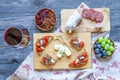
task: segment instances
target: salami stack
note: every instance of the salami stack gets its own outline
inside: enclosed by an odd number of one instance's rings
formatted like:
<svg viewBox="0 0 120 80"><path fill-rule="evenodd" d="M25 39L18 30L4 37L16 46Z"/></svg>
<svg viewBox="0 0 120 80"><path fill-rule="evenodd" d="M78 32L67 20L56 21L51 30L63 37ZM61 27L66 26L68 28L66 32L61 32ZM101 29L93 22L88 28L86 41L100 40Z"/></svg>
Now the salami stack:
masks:
<svg viewBox="0 0 120 80"><path fill-rule="evenodd" d="M66 23L65 28L68 33L72 33L75 29L76 31L76 28L79 22L81 21L81 23L84 18L86 19L89 19L93 21L94 23L95 21L94 26L94 28L98 31L100 31L103 27L104 23L103 22L104 17L103 13L93 9L94 8L89 8L86 4L82 3L73 13L70 17L70 19L69 17Z"/></svg>
<svg viewBox="0 0 120 80"><path fill-rule="evenodd" d="M93 9L83 9L82 14L83 17L89 19L90 19L98 23L103 21L104 16L103 15L101 12L96 11Z"/></svg>

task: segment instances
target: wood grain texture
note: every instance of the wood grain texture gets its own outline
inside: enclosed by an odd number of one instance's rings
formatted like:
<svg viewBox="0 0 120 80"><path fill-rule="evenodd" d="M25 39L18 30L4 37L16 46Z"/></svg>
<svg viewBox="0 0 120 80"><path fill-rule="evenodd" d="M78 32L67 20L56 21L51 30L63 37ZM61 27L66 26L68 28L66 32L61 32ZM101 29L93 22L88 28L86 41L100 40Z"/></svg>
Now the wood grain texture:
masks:
<svg viewBox="0 0 120 80"><path fill-rule="evenodd" d="M10 75L17 69L20 64L21 63L17 64L0 64L0 80L6 80L6 78Z"/></svg>
<svg viewBox="0 0 120 80"><path fill-rule="evenodd" d="M36 12L40 9L44 7L46 7L50 8L54 10L57 16L57 23L56 28L52 31L50 32L53 32L58 28L60 27L60 22L61 24L60 17L60 11L63 9L73 9L77 7L83 0L0 0L0 61L0 80L6 80L7 77L13 73L20 64L25 58L32 50L33 49L32 45L33 41L32 39L33 33L42 33L41 31L37 30L34 24L34 20L33 19L35 12ZM11 25L18 25L16 24L20 24L28 28L31 32L31 36L30 45L26 48L22 50L18 50L8 47L4 42L3 37L3 33L6 28ZM84 0L84 1L88 6L96 8L106 7L110 8L110 16L111 26L110 37L115 41L120 41L120 5L120 0L95 0L87 1L89 0ZM13 60L17 60L19 62L15 64L12 62L16 62ZM16 54L13 53L15 52Z"/></svg>
<svg viewBox="0 0 120 80"><path fill-rule="evenodd" d="M57 61L53 67L52 69L55 70L60 70L61 68L61 70L65 69L63 70L68 69L90 69L92 67L91 62L92 62L91 59L91 33L89 32L83 32L79 33L75 33L70 35L71 34L61 33L58 34L54 33L49 34L51 33L44 34L46 33L41 34L43 33L39 34L34 34L34 39L33 37L34 41L34 69L37 70L48 70L50 69L41 63L42 59L45 55L45 54L49 54L52 57L57 60ZM59 60L57 57L57 52L59 52L55 50L54 47L57 43L59 45L63 45L65 44L60 41L56 40L55 41L55 37L58 37L56 36L61 36L70 47L69 47L66 45L65 45L71 52L72 53L70 57L68 58L69 57L64 54L63 55ZM38 55L38 52L36 50L36 46L35 46L38 39L40 39L44 36L54 36L54 40L53 40L46 46L41 55ZM76 68L72 67L69 67L69 64L73 62L78 56L84 52L84 48L87 52L88 56L88 61L86 65ZM84 41L85 45L85 47L78 51L70 45L70 42L73 37L74 37L77 36L83 41ZM59 40L62 40L60 37Z"/></svg>
<svg viewBox="0 0 120 80"><path fill-rule="evenodd" d="M77 27L75 31L80 32L98 32L97 30L95 28L95 24L97 24L93 21L88 19L82 18L83 19L79 22L81 23L78 23L76 27ZM110 31L110 12L109 8L95 8L95 10L101 12L103 14L104 18L102 22L103 27L99 32L103 32L106 31ZM66 28L66 25L67 21L72 14L74 13L75 9L65 9L61 10L61 28L63 32L67 32L65 28ZM81 13L79 14L82 14L82 10L78 11Z"/></svg>
<svg viewBox="0 0 120 80"><path fill-rule="evenodd" d="M34 17L35 13L20 13L22 14L18 13L1 13L0 19L0 23L3 23L1 24L0 25L0 31L3 30L5 30L7 27L17 25L22 25L28 28L29 29L36 29L36 27L34 23ZM55 14L56 14L57 18L57 23L56 25L54 30L52 31L54 31L59 27L60 23L59 24L58 22L60 22L60 15L57 11Z"/></svg>

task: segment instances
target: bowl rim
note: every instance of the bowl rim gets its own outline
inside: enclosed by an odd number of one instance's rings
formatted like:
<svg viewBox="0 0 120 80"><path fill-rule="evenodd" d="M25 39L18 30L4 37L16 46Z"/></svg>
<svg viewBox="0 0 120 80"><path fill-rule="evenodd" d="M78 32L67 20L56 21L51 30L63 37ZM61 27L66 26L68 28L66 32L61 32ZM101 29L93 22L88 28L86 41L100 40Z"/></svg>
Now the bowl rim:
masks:
<svg viewBox="0 0 120 80"><path fill-rule="evenodd" d="M94 42L93 47L93 51L96 58L101 61L106 61L110 59L111 59L111 58L115 51L115 48L114 51L112 53L112 55L106 58L97 58L96 55L94 47L95 43L97 42L99 38ZM113 47L115 47L114 41L110 38L106 37L113 43ZM105 38L104 36L103 38Z"/></svg>
<svg viewBox="0 0 120 80"><path fill-rule="evenodd" d="M57 20L56 14L55 13L52 9L48 8L43 8L39 9L35 14L34 17L34 22L36 26L39 30L45 31L49 31L53 29L54 29L55 26L56 26ZM37 13L41 10L44 10L42 9L46 9L52 12L55 16L55 23L54 27L53 25L52 28L51 28L48 30L41 28L36 22L36 17Z"/></svg>

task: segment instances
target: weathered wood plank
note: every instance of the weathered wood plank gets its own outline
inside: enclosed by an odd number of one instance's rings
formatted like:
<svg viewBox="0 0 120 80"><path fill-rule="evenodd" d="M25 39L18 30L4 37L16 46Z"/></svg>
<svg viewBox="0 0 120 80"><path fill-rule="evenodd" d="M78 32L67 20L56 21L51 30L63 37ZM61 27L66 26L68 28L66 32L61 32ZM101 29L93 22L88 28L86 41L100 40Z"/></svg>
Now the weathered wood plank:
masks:
<svg viewBox="0 0 120 80"><path fill-rule="evenodd" d="M13 72L17 69L20 64L4 64L0 65L0 80L6 80L6 78L12 74L13 74Z"/></svg>
<svg viewBox="0 0 120 80"><path fill-rule="evenodd" d="M52 6L53 2L57 1L55 0L50 0L52 1L44 0L11 0L7 1L1 0L0 5L1 9L0 7L0 12L4 12L2 11L9 12L34 12L38 10L39 8L46 7L50 8ZM7 10L4 10L5 9Z"/></svg>
<svg viewBox="0 0 120 80"><path fill-rule="evenodd" d="M119 28L111 28L110 34L110 38L111 38L115 41L120 42L120 30L120 26L118 26Z"/></svg>
<svg viewBox="0 0 120 80"><path fill-rule="evenodd" d="M34 21L34 17L35 13L1 13L0 16L1 14L0 19L0 30L5 30L7 27L17 25L22 25L29 29L36 29L36 27ZM59 12L55 12L57 17L57 23L54 30L52 31L56 30L56 27L57 29L60 25L60 13Z"/></svg>
<svg viewBox="0 0 120 80"><path fill-rule="evenodd" d="M64 8L75 8L83 1L81 0L10 0L4 1L6 0L2 0L0 1L0 5L1 9L0 7L0 12L35 12L39 9L43 7L53 8L51 9L58 11L59 11ZM85 3L91 7L104 7L102 6L107 7L109 7L111 9L120 9L120 3L119 5L120 1L118 0L98 0L100 1L96 0L91 1L85 0L84 1Z"/></svg>
<svg viewBox="0 0 120 80"><path fill-rule="evenodd" d="M27 57L28 54L29 56L29 53L33 52L33 47L31 46L27 46L27 47L20 49L9 47L1 47L0 50L0 64L7 64L20 63ZM16 60L16 61L15 62L15 60Z"/></svg>
<svg viewBox="0 0 120 80"><path fill-rule="evenodd" d="M111 27L114 27L112 28L116 27L120 28L120 15L119 17L120 13L120 10L114 9L115 10L110 10L110 15Z"/></svg>

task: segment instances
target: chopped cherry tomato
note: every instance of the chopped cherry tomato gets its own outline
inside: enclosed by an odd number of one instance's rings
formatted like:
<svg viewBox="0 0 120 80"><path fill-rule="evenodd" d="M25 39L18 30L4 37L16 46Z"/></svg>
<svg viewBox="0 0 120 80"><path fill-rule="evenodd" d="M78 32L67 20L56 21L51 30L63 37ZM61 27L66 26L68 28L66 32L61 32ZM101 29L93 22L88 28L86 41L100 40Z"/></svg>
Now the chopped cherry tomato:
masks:
<svg viewBox="0 0 120 80"><path fill-rule="evenodd" d="M76 60L74 62L73 60L73 64L72 62L73 66L77 66Z"/></svg>
<svg viewBox="0 0 120 80"><path fill-rule="evenodd" d="M46 62L47 59L44 57L43 58L43 62Z"/></svg>
<svg viewBox="0 0 120 80"><path fill-rule="evenodd" d="M47 43L49 39L49 36L45 36L44 39L46 42Z"/></svg>
<svg viewBox="0 0 120 80"><path fill-rule="evenodd" d="M86 62L89 60L86 58L81 61Z"/></svg>
<svg viewBox="0 0 120 80"><path fill-rule="evenodd" d="M77 64L77 66L80 66L81 65L79 61Z"/></svg>
<svg viewBox="0 0 120 80"><path fill-rule="evenodd" d="M36 51L40 52L41 51L43 50L39 47L36 47Z"/></svg>
<svg viewBox="0 0 120 80"><path fill-rule="evenodd" d="M83 47L84 46L84 42L82 40L79 45L79 47Z"/></svg>
<svg viewBox="0 0 120 80"><path fill-rule="evenodd" d="M45 47L47 44L46 40L43 40L43 46Z"/></svg>
<svg viewBox="0 0 120 80"><path fill-rule="evenodd" d="M50 62L49 61L48 66L51 66L53 64Z"/></svg>
<svg viewBox="0 0 120 80"><path fill-rule="evenodd" d="M73 45L74 41L75 40L71 40L70 44Z"/></svg>
<svg viewBox="0 0 120 80"><path fill-rule="evenodd" d="M83 55L86 59L87 56L87 52L83 52Z"/></svg>
<svg viewBox="0 0 120 80"><path fill-rule="evenodd" d="M40 47L40 43L37 42L36 45L36 47Z"/></svg>

